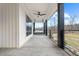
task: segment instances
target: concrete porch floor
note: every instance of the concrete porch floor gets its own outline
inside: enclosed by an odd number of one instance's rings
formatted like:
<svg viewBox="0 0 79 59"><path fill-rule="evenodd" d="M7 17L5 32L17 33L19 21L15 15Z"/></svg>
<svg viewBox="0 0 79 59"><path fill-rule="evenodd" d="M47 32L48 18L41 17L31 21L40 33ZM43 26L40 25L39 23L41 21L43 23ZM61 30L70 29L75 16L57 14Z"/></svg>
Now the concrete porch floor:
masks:
<svg viewBox="0 0 79 59"><path fill-rule="evenodd" d="M68 54L66 52L59 48L55 45L54 44L47 36L43 35L33 35L33 37L27 42L26 42L22 48L14 49L9 48L11 49L8 48L0 48L0 55L3 56L68 56Z"/></svg>

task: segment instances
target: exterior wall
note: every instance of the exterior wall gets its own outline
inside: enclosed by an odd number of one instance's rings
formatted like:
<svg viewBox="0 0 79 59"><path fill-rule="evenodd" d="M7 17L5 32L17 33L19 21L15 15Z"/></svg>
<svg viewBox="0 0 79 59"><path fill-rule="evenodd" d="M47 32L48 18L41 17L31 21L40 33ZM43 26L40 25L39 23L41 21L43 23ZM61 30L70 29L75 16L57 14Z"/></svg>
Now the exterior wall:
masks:
<svg viewBox="0 0 79 59"><path fill-rule="evenodd" d="M24 7L23 4L19 4L19 47L23 46L23 44L29 40L32 35L32 34L26 37L26 12Z"/></svg>
<svg viewBox="0 0 79 59"><path fill-rule="evenodd" d="M18 12L18 5L16 4L10 4L4 3L6 4L0 4L0 48L13 48L18 47L18 33L17 29L18 31L18 26L17 21L18 23L18 16L17 18Z"/></svg>
<svg viewBox="0 0 79 59"><path fill-rule="evenodd" d="M19 47L23 45L24 43L25 41L26 43L26 26L25 28L26 22L25 11L21 4L19 4Z"/></svg>
<svg viewBox="0 0 79 59"><path fill-rule="evenodd" d="M9 3L5 3L3 4L4 3L0 4L0 48L17 48L21 47L24 43L28 41L28 40L32 35L32 34L27 37L26 36L26 13L24 9L23 8L22 4L18 4L14 3L16 4L12 3L11 4Z"/></svg>

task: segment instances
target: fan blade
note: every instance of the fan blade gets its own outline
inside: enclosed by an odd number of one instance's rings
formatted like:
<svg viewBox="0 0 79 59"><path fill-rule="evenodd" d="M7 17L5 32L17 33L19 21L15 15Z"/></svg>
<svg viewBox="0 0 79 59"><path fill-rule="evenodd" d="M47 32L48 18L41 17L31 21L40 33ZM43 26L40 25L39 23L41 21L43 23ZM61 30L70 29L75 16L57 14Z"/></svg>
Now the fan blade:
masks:
<svg viewBox="0 0 79 59"><path fill-rule="evenodd" d="M45 14L40 14L40 16L47 15Z"/></svg>

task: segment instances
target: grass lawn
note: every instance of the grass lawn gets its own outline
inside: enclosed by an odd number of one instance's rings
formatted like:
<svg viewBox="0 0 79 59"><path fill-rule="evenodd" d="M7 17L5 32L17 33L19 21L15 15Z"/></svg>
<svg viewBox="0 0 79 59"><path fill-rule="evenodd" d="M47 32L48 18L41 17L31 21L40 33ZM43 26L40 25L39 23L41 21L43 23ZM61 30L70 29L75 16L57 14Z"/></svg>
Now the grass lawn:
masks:
<svg viewBox="0 0 79 59"><path fill-rule="evenodd" d="M79 34L72 33L70 34L65 34L65 38L69 38L68 39L72 38L79 39Z"/></svg>
<svg viewBox="0 0 79 59"><path fill-rule="evenodd" d="M79 47L79 34L73 33L69 33L71 34L65 34L65 40L68 45L75 47Z"/></svg>

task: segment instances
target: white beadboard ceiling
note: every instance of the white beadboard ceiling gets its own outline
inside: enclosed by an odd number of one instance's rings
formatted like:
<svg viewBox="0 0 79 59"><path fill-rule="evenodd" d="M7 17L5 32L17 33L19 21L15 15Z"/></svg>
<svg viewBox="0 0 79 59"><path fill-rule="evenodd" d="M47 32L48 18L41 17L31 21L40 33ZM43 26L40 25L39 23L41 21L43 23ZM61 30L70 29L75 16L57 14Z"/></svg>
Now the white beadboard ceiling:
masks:
<svg viewBox="0 0 79 59"><path fill-rule="evenodd" d="M57 8L57 3L25 3L27 4L23 4L27 14L33 21L43 21L47 19L52 16L53 13L56 12ZM34 13L38 13L34 11L38 11L42 13L45 13L46 15L41 16L37 17L39 16L32 14Z"/></svg>

